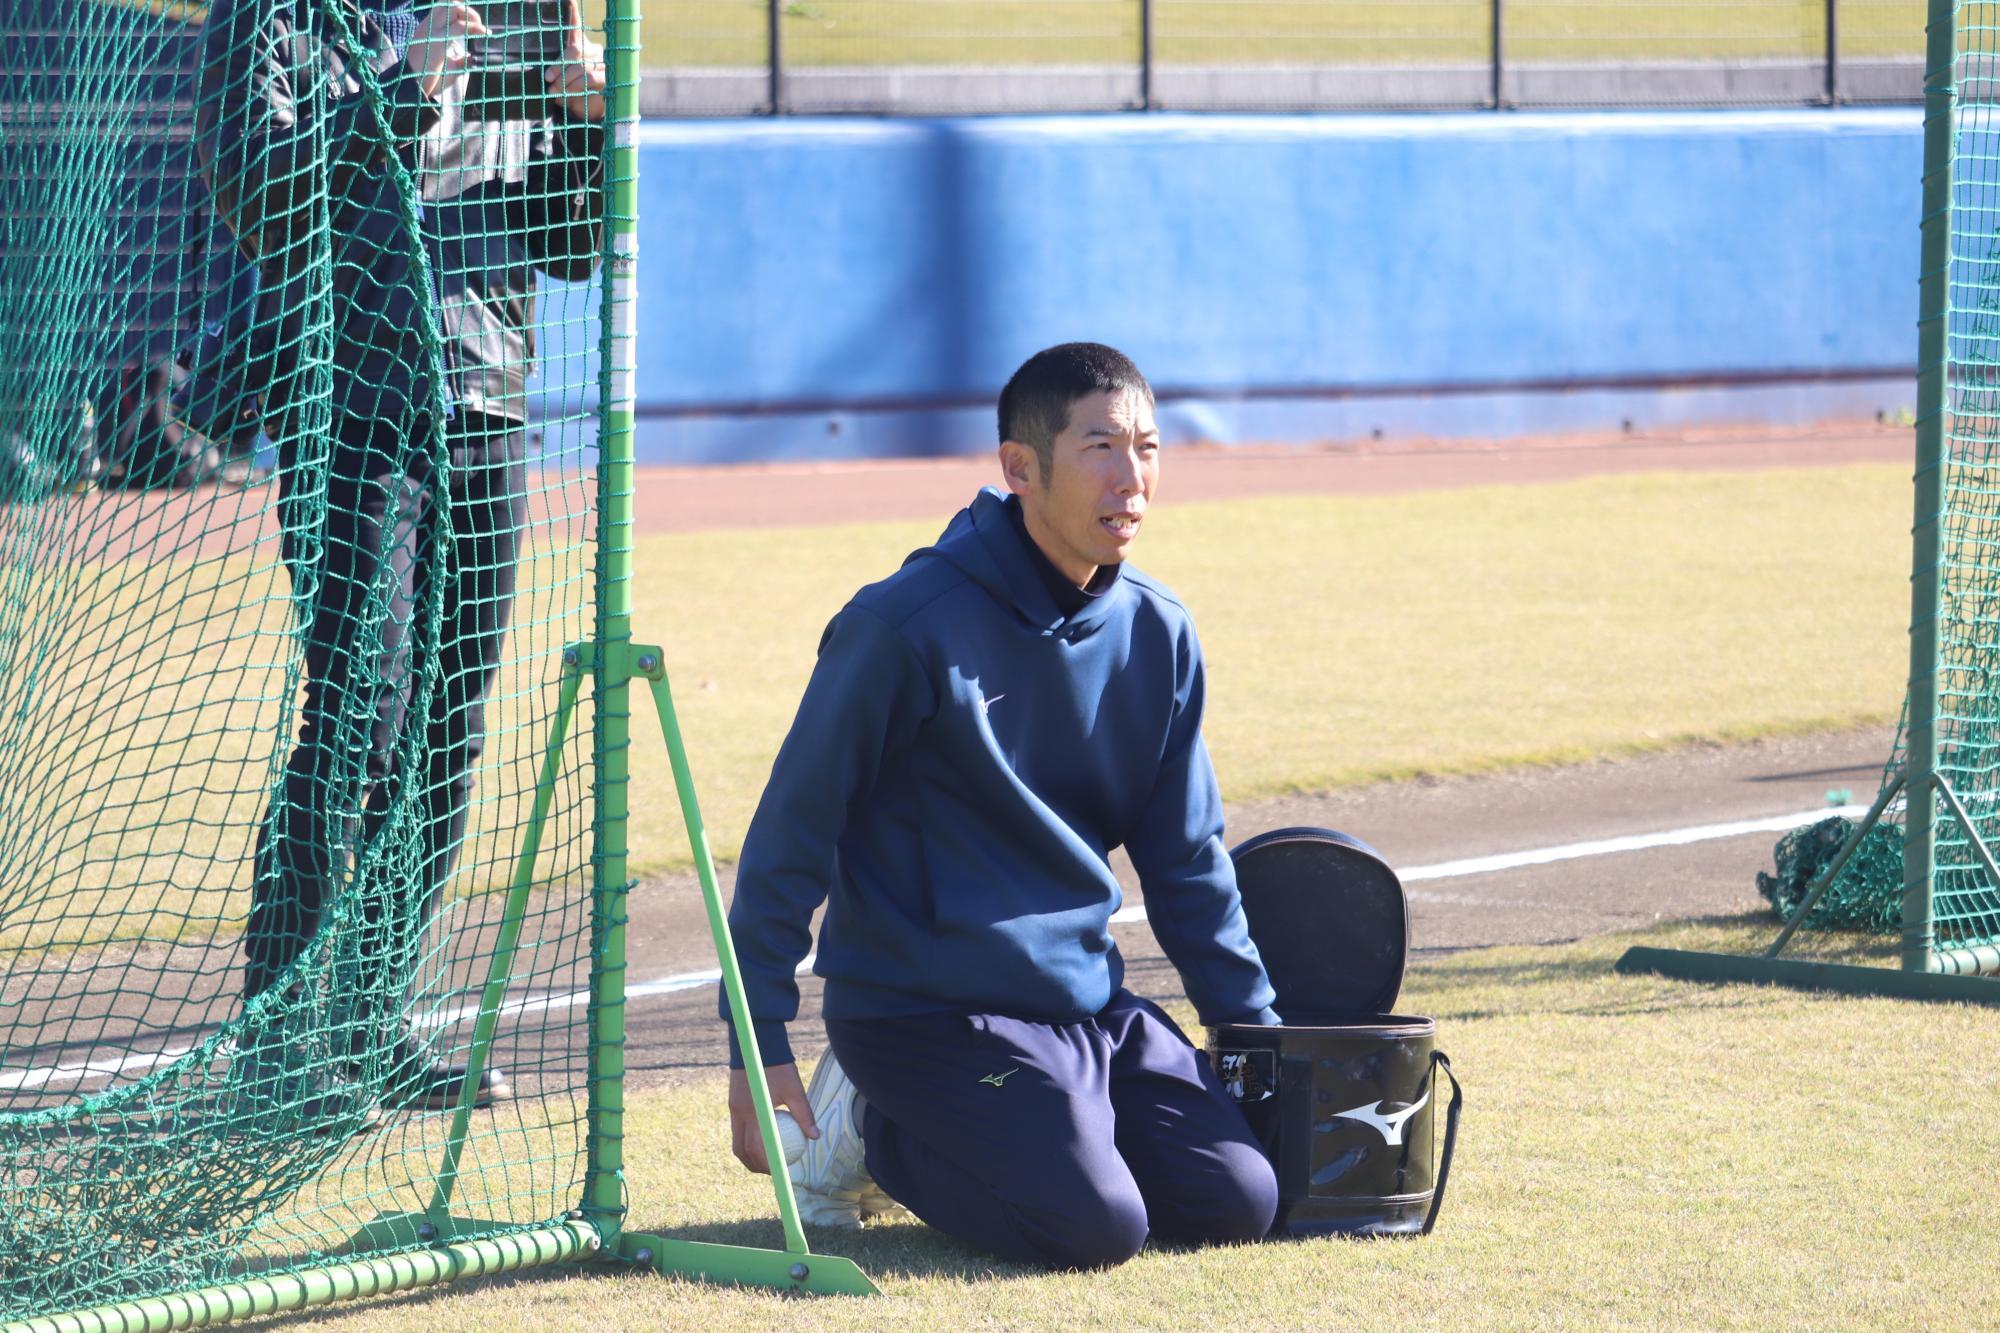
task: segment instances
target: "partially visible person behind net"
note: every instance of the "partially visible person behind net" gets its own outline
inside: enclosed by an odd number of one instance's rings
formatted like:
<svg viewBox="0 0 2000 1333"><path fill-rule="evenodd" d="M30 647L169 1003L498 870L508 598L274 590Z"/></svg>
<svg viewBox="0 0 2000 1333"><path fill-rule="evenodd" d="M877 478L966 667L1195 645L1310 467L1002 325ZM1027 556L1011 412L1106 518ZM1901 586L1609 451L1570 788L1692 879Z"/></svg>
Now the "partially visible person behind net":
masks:
<svg viewBox="0 0 2000 1333"><path fill-rule="evenodd" d="M277 355L270 377L279 466L281 552L291 578L305 675L298 733L259 830L242 984L246 1002L282 986L267 1014L295 1007L306 975L294 968L346 885L358 894L359 922L340 963L312 974L326 992L333 1052L304 1079L272 1086L309 1118L315 1099L367 1097L397 1108L455 1105L468 1072L435 1056L404 1017L417 947L465 838L486 697L500 663L526 509L527 404L538 274L573 282L593 273L599 249L604 71L601 48L585 36L576 0L569 0L562 56L542 71L546 98L493 106L467 101L468 45L488 32L480 12L461 2L367 10L347 0L218 0L206 22L197 147L216 206L259 271L260 312ZM245 1043L282 1063L289 1036L263 1036L253 1020ZM505 1073L489 1069L475 1091L478 1105L506 1092Z"/></svg>

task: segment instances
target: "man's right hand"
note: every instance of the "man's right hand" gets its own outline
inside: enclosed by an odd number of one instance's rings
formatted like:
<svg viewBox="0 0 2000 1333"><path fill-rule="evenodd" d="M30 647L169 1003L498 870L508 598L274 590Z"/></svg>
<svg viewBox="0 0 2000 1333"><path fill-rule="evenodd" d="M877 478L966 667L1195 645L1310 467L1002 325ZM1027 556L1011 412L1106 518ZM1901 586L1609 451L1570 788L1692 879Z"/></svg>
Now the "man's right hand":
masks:
<svg viewBox="0 0 2000 1333"><path fill-rule="evenodd" d="M747 1072L741 1069L732 1069L728 1096L734 1155L751 1171L767 1175L770 1170L754 1108ZM819 1135L796 1064L787 1063L779 1066L765 1066L764 1074L773 1106L787 1109L808 1139L817 1139Z"/></svg>
<svg viewBox="0 0 2000 1333"><path fill-rule="evenodd" d="M488 34L488 29L476 9L465 3L439 2L429 7L410 44L406 57L410 67L417 74L422 92L433 101L442 101L447 91L455 96L461 94L468 75L470 61L469 38Z"/></svg>

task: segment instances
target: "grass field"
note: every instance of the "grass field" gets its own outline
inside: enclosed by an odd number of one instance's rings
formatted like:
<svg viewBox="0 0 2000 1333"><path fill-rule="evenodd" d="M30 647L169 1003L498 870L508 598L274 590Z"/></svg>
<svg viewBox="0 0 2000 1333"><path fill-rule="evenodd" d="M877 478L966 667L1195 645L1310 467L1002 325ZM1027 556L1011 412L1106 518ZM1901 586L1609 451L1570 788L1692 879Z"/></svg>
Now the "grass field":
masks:
<svg viewBox="0 0 2000 1333"><path fill-rule="evenodd" d="M695 1328L1372 1327L1437 1319L1474 1327L1991 1325L2000 1313L2000 1201L1989 1168L2000 1152L2000 1023L1993 1012L1613 977L1623 938L1429 958L1413 972L1399 1010L1433 1015L1468 1089L1467 1123L1441 1233L1424 1243L1277 1243L1235 1249L1150 1252L1108 1275L1047 1275L993 1264L907 1221L815 1241L859 1260L886 1290L882 1301L806 1300L623 1275L540 1274L318 1312L281 1325L395 1329ZM1890 718L1901 696L1908 481L1903 466L1644 475L1367 498L1304 496L1174 506L1170 457L1163 502L1140 546L1141 563L1179 589L1198 617L1211 665L1209 735L1227 793L1237 799L1420 772L1456 772ZM889 571L939 523L653 536L639 542L635 625L666 645L715 841L733 851L811 664L819 628L857 584ZM768 1245L778 1240L767 1188L728 1158L721 1078L627 1094L631 1223L697 1239ZM576 1145L574 1105L517 1101L478 1123L461 1197L472 1211L527 1176L566 1169L574 1154L523 1158L518 1144ZM658 870L685 858L663 751L642 704L634 764L635 864ZM402 1197L434 1164L442 1120L392 1122L393 1152L365 1157L373 1197ZM156 564L133 598L176 598L196 624L250 576L228 564L198 577ZM1765 918L1663 927L1645 942L1746 952L1771 935ZM519 751L548 702L527 671L495 718ZM1822 954L1880 957L1887 945L1817 938ZM131 726L158 727L142 691L118 702ZM308 1199L343 1219L369 1198ZM523 634L555 636L560 618L543 609ZM167 662L195 647L161 642Z"/></svg>
<svg viewBox="0 0 2000 1333"><path fill-rule="evenodd" d="M1433 1015L1467 1090L1463 1136L1438 1234L1423 1242L1290 1242L1204 1251L1151 1251L1105 1275L1046 1275L988 1262L908 1221L812 1237L817 1248L854 1257L875 1277L886 1298L802 1300L632 1276L610 1278L555 1272L325 1311L284 1325L378 1330L594 1328L825 1329L1600 1327L1783 1328L1993 1327L2000 1315L2000 1194L1991 1187L2000 1148L2000 1022L1993 1011L1616 977L1609 966L1629 942L1745 950L1769 937L1768 923L1703 922L1569 946L1475 951L1413 970L1400 1010ZM633 1224L727 1243L779 1244L768 1189L729 1159L721 1083L631 1096L626 1145Z"/></svg>
<svg viewBox="0 0 2000 1333"><path fill-rule="evenodd" d="M782 32L786 61L796 65L1121 63L1139 59L1139 0L786 0ZM1331 0L1156 0L1156 58L1179 63L1458 63L1488 59L1491 20L1488 0L1418 0L1397 4ZM1815 57L1824 50L1825 22L1822 0L1747 0L1663 4L1655 0L1509 0L1505 51L1515 61ZM766 0L708 0L695 4L654 1L645 11L646 66L755 66L766 60L768 18ZM1849 56L1922 53L1925 7L1921 0L1843 0L1840 47Z"/></svg>
<svg viewBox="0 0 2000 1333"><path fill-rule="evenodd" d="M1908 480L1902 467L1608 477L1555 486L1473 489L1379 498L1308 496L1175 506L1168 458L1160 503L1134 553L1137 563L1172 586L1196 615L1210 672L1207 736L1226 796L1234 801L1421 773L1452 773L1894 718L1906 672ZM942 521L781 532L725 532L643 538L638 547L637 626L664 641L711 840L722 855L734 855L811 668L820 630L857 585L884 576L941 529ZM682 865L687 855L657 729L641 707L633 772L652 776L634 797L633 857L642 870Z"/></svg>
<svg viewBox="0 0 2000 1333"><path fill-rule="evenodd" d="M1197 616L1210 669L1207 735L1226 796L1235 801L1426 773L1458 773L1890 718L1900 703L1905 660L1907 476L1901 467L1609 477L1555 486L1485 488L1377 498L1306 496L1175 506L1170 459L1162 502L1138 547L1138 562L1177 590ZM30 699L47 716L25 780L0 785L0 814L22 793L62 790L65 800L0 824L0 945L196 939L233 932L247 913L248 855L277 743L284 679L282 578L271 564L233 558L99 571L119 592L92 612L108 625ZM812 666L820 629L858 585L884 576L943 526L938 521L643 537L636 546L635 626L642 641L663 642L713 848L733 859ZM553 701L556 652L578 626L565 614L574 559L555 549L529 558L509 659L488 712L489 743L460 891L498 886L510 873ZM647 700L635 707L631 854L640 875L685 867L690 859L658 726ZM573 731L565 796L545 840L544 873L559 878L579 864L589 709ZM172 635L137 638L154 606L180 608ZM75 803L95 813L57 839L48 826ZM106 677L114 652L134 668Z"/></svg>

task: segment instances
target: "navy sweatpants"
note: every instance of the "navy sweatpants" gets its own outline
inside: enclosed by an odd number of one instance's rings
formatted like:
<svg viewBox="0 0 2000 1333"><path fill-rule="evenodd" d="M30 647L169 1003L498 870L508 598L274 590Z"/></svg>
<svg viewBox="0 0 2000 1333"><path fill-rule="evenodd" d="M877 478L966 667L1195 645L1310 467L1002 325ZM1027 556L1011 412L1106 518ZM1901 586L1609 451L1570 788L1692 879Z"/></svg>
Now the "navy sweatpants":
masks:
<svg viewBox="0 0 2000 1333"><path fill-rule="evenodd" d="M1135 1255L1149 1236L1194 1243L1261 1239L1273 1221L1278 1193L1272 1168L1202 1055L1158 1007L1121 990L1101 1013L1083 1022L1055 1025L993 1015L941 1013L882 1019L826 1019L830 1048L869 1106L862 1121L867 1165L877 1185L929 1225L1004 1259L1059 1268L1109 1267Z"/></svg>

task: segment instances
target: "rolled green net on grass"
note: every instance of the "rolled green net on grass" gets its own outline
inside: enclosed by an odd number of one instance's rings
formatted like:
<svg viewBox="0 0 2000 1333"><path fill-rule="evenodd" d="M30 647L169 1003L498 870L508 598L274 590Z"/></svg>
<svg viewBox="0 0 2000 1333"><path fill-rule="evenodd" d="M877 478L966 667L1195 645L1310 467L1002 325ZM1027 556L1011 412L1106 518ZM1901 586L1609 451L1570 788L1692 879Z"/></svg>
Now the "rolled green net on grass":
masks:
<svg viewBox="0 0 2000 1333"><path fill-rule="evenodd" d="M1889 933L1900 929L1903 888L1903 829L1880 822L1867 833L1836 881L1819 897L1803 925L1813 930L1849 930ZM1780 918L1789 921L1814 884L1859 825L1859 821L1831 815L1822 821L1785 833L1774 849L1775 871L1757 874L1757 888Z"/></svg>

